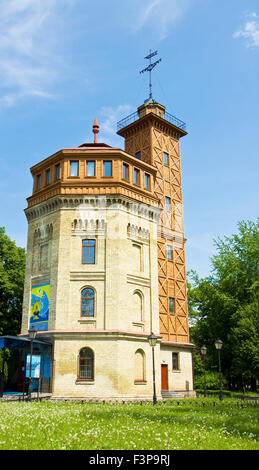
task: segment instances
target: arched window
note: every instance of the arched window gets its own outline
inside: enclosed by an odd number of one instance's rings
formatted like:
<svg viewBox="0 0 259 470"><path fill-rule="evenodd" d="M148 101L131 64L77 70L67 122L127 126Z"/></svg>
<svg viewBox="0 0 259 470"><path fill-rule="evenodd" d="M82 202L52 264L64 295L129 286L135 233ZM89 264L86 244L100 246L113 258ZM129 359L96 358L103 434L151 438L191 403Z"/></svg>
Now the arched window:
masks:
<svg viewBox="0 0 259 470"><path fill-rule="evenodd" d="M143 350L139 349L135 352L135 382L141 382L145 381L145 354Z"/></svg>
<svg viewBox="0 0 259 470"><path fill-rule="evenodd" d="M81 316L84 317L93 317L95 313L95 293L93 289L89 288L86 288L82 290L81 295Z"/></svg>
<svg viewBox="0 0 259 470"><path fill-rule="evenodd" d="M133 301L134 317L133 317L135 321L143 321L143 296L141 292L139 291L135 291L133 295Z"/></svg>
<svg viewBox="0 0 259 470"><path fill-rule="evenodd" d="M78 378L82 380L94 380L94 355L93 351L89 348L84 348L80 350L79 357L79 369Z"/></svg>

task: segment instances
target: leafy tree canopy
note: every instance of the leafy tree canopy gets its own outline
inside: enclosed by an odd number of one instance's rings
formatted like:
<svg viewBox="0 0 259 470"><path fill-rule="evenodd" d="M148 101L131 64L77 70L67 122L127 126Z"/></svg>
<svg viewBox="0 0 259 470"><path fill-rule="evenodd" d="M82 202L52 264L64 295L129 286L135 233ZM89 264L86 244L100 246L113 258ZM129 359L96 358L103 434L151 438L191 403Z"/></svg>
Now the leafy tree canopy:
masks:
<svg viewBox="0 0 259 470"><path fill-rule="evenodd" d="M17 335L20 331L22 311L23 291L24 284L25 262L26 257L24 248L17 247L14 241L13 241L6 235L4 227L0 227L0 335Z"/></svg>
<svg viewBox="0 0 259 470"><path fill-rule="evenodd" d="M223 342L222 354L223 368L227 374L230 385L245 377L248 380L255 379L259 371L259 280L259 218L257 222L243 221L238 224L238 233L215 241L217 252L212 258L212 273L208 278L200 279L194 271L189 272L188 291L188 298L191 323L191 339L199 347L206 343L208 350L208 366L216 368L217 360L217 353L213 342L219 337Z"/></svg>

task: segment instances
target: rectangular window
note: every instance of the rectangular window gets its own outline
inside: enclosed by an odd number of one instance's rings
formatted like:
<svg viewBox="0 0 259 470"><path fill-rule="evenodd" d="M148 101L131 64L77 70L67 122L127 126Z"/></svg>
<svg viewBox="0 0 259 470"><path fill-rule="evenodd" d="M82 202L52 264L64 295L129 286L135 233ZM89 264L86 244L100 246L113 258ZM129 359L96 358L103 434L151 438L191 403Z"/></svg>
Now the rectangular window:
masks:
<svg viewBox="0 0 259 470"><path fill-rule="evenodd" d="M171 211L171 199L169 197L165 197L165 208L167 211Z"/></svg>
<svg viewBox="0 0 259 470"><path fill-rule="evenodd" d="M145 173L145 187L146 189L150 189L150 175Z"/></svg>
<svg viewBox="0 0 259 470"><path fill-rule="evenodd" d="M40 189L41 185L41 175L38 175L37 178L37 189Z"/></svg>
<svg viewBox="0 0 259 470"><path fill-rule="evenodd" d="M172 245L167 245L167 257L169 260L173 260L173 249Z"/></svg>
<svg viewBox="0 0 259 470"><path fill-rule="evenodd" d="M82 263L85 264L95 264L95 255L96 241L94 240L83 240L82 243Z"/></svg>
<svg viewBox="0 0 259 470"><path fill-rule="evenodd" d="M129 178L129 165L128 165L124 163L123 164L123 179L128 180Z"/></svg>
<svg viewBox="0 0 259 470"><path fill-rule="evenodd" d="M134 168L134 184L135 184L139 185L140 183L140 171L138 169Z"/></svg>
<svg viewBox="0 0 259 470"><path fill-rule="evenodd" d="M46 172L46 185L50 184L50 170L49 168Z"/></svg>
<svg viewBox="0 0 259 470"><path fill-rule="evenodd" d="M179 370L179 353L172 353L172 369L175 370Z"/></svg>
<svg viewBox="0 0 259 470"><path fill-rule="evenodd" d="M135 156L137 158L140 160L141 160L141 152L140 151L136 153Z"/></svg>
<svg viewBox="0 0 259 470"><path fill-rule="evenodd" d="M72 176L77 177L79 174L79 161L70 161L70 176Z"/></svg>
<svg viewBox="0 0 259 470"><path fill-rule="evenodd" d="M164 157L164 163L165 165L169 165L169 154L166 152L163 153Z"/></svg>
<svg viewBox="0 0 259 470"><path fill-rule="evenodd" d="M169 297L169 311L170 313L174 313L175 311L175 299L171 297Z"/></svg>
<svg viewBox="0 0 259 470"><path fill-rule="evenodd" d="M88 177L92 177L95 176L95 161L88 161L87 164L87 175Z"/></svg>
<svg viewBox="0 0 259 470"><path fill-rule="evenodd" d="M108 177L112 176L112 161L104 161L104 176Z"/></svg>
<svg viewBox="0 0 259 470"><path fill-rule="evenodd" d="M56 179L59 179L60 177L60 164L57 164L55 168L56 170Z"/></svg>

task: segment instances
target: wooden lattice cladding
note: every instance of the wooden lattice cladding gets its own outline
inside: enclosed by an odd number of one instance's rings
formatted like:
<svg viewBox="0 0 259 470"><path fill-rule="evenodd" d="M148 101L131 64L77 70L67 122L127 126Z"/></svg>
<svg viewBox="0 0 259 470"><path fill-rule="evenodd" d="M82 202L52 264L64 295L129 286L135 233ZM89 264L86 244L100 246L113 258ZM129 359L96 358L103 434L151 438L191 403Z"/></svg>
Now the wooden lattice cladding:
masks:
<svg viewBox="0 0 259 470"><path fill-rule="evenodd" d="M164 340L184 343L189 341L188 316L185 261L183 211L182 200L181 166L180 139L186 133L164 119L161 115L161 104L157 108L157 114L153 104L152 109L148 109L142 117L117 133L125 138L125 151L134 156L140 151L142 160L156 167L157 171L155 183L154 194L158 200L161 210L161 217L158 229L158 268L160 333ZM169 313L169 297L175 298L175 313ZM171 201L171 211L165 210L165 197L169 197ZM167 245L172 245L172 261L167 258ZM168 153L168 165L164 165L164 152Z"/></svg>

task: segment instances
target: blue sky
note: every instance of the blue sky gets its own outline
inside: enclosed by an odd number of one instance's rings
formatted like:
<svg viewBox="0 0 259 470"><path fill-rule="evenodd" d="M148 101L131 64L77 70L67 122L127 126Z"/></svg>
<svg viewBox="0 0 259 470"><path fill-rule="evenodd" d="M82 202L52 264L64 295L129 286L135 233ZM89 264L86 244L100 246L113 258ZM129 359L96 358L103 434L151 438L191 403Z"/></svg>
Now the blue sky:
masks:
<svg viewBox="0 0 259 470"><path fill-rule="evenodd" d="M187 269L195 269L202 277L210 273L210 258L215 252L213 239L236 232L238 220L255 220L258 215L259 91L259 0L125 0L12 0L0 0L0 162L1 170L0 193L1 200L0 225L6 227L7 234L20 246L26 246L27 222L23 211L32 189L32 182L29 167L62 148L77 146L84 142L93 140L92 125L96 116L100 125L99 140L123 148L123 140L116 135L116 122L134 111L148 96L148 76L138 74L147 64L144 58L150 49L157 50L162 60L153 73L153 96L172 114L187 122L188 136L182 139L182 165Z"/></svg>

